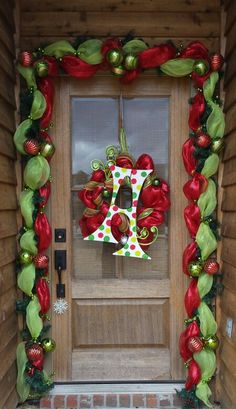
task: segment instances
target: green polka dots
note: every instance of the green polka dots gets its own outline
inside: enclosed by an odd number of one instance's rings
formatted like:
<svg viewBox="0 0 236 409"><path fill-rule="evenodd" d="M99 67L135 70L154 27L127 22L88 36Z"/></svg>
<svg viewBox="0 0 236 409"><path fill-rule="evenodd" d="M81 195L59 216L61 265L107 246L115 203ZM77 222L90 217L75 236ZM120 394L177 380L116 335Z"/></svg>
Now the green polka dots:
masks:
<svg viewBox="0 0 236 409"><path fill-rule="evenodd" d="M119 172L115 172L115 177L119 178L120 177L120 173Z"/></svg>
<svg viewBox="0 0 236 409"><path fill-rule="evenodd" d="M147 176L147 172L143 171L142 173L141 171L141 176L146 177Z"/></svg>
<svg viewBox="0 0 236 409"><path fill-rule="evenodd" d="M109 242L110 241L110 237L109 236L105 236L104 239L105 242Z"/></svg>
<svg viewBox="0 0 236 409"><path fill-rule="evenodd" d="M129 249L129 245L127 244L125 244L124 249Z"/></svg>
<svg viewBox="0 0 236 409"><path fill-rule="evenodd" d="M109 211L108 210L107 217L110 217L111 216L111 212Z"/></svg>
<svg viewBox="0 0 236 409"><path fill-rule="evenodd" d="M130 252L128 251L126 251L125 254L125 256L129 257L130 256Z"/></svg>
<svg viewBox="0 0 236 409"><path fill-rule="evenodd" d="M150 257L146 254L143 254L142 257L144 259L148 259Z"/></svg>
<svg viewBox="0 0 236 409"><path fill-rule="evenodd" d="M101 225L99 228L99 230L104 230L104 225Z"/></svg>
<svg viewBox="0 0 236 409"><path fill-rule="evenodd" d="M132 229L133 232L136 232L136 227L135 225Z"/></svg>
<svg viewBox="0 0 236 409"><path fill-rule="evenodd" d="M88 238L90 240L94 240L94 235L89 235Z"/></svg>
<svg viewBox="0 0 236 409"><path fill-rule="evenodd" d="M135 192L133 192L133 199L136 199L137 197L137 193Z"/></svg>
<svg viewBox="0 0 236 409"><path fill-rule="evenodd" d="M129 212L133 211L132 210L132 207L130 208L125 209Z"/></svg>

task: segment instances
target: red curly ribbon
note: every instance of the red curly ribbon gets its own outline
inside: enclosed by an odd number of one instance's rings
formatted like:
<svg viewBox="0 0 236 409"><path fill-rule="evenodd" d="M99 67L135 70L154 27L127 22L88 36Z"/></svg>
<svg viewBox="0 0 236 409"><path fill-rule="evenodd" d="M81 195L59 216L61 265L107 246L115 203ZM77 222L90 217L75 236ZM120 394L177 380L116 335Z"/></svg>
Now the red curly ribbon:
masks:
<svg viewBox="0 0 236 409"><path fill-rule="evenodd" d="M201 125L201 117L205 110L205 103L204 96L202 92L199 92L194 96L193 101L190 109L189 122L189 128L196 132L200 127Z"/></svg>
<svg viewBox="0 0 236 409"><path fill-rule="evenodd" d="M189 364L188 367L188 376L185 385L186 390L191 390L193 386L198 384L200 382L201 378L201 370L197 362L193 359L192 359Z"/></svg>
<svg viewBox="0 0 236 409"><path fill-rule="evenodd" d="M192 279L185 295L184 304L185 302L185 308L189 317L191 318L192 317L195 310L199 307L201 300L199 294L197 285L198 281L197 279Z"/></svg>
<svg viewBox="0 0 236 409"><path fill-rule="evenodd" d="M52 238L52 234L51 227L48 221L47 216L43 213L38 213L35 220L34 227L35 232L38 238L38 248L39 252L43 252L48 249L51 243Z"/></svg>
<svg viewBox="0 0 236 409"><path fill-rule="evenodd" d="M189 232L190 236L193 238L196 236L198 229L200 225L201 219L201 213L199 208L196 204L192 203L190 203L184 210L184 214L185 222Z"/></svg>
<svg viewBox="0 0 236 409"><path fill-rule="evenodd" d="M44 278L40 277L37 281L36 286L36 292L41 308L41 314L46 314L50 308L50 293L49 288L47 282Z"/></svg>
<svg viewBox="0 0 236 409"><path fill-rule="evenodd" d="M193 201L194 201L198 200L201 194L206 190L208 185L208 181L205 177L205 176L197 172L196 172L191 180L187 181L183 187L183 191L188 200Z"/></svg>
<svg viewBox="0 0 236 409"><path fill-rule="evenodd" d="M91 65L89 64L77 57L69 55L65 55L62 59L60 63L64 71L68 74L74 77L81 78L88 78L92 76L96 73L100 66L99 64L95 65Z"/></svg>
<svg viewBox="0 0 236 409"><path fill-rule="evenodd" d="M209 53L207 48L199 41L192 41L194 42L190 42L187 47L182 50L180 54L180 58L184 58L201 59L209 60Z"/></svg>
<svg viewBox="0 0 236 409"><path fill-rule="evenodd" d="M197 161L195 157L194 158L195 147L191 138L187 139L183 146L182 151L182 155L184 164L186 171L189 175L193 175L193 172L194 174L197 163Z"/></svg>
<svg viewBox="0 0 236 409"><path fill-rule="evenodd" d="M188 340L192 337L199 337L200 335L200 329L196 321L192 321L185 330L181 333L179 341L179 346L180 354L183 359L185 362L189 360L192 357L193 353L193 352L189 350L188 345Z"/></svg>
<svg viewBox="0 0 236 409"><path fill-rule="evenodd" d="M187 275L189 275L188 267L189 263L197 259L197 245L195 241L194 241L187 245L187 246L184 251L182 261L183 272Z"/></svg>
<svg viewBox="0 0 236 409"><path fill-rule="evenodd" d="M46 102L46 109L43 115L40 119L40 126L42 129L47 128L50 123L52 115L53 106L54 94L54 85L52 79L48 78L41 78L38 82L38 86L40 91L41 91L45 98Z"/></svg>
<svg viewBox="0 0 236 409"><path fill-rule="evenodd" d="M140 68L144 69L153 68L157 67L163 64L169 60L174 58L176 54L176 49L173 45L169 44L164 44L166 45L161 45L153 47L143 51L139 54L139 64Z"/></svg>

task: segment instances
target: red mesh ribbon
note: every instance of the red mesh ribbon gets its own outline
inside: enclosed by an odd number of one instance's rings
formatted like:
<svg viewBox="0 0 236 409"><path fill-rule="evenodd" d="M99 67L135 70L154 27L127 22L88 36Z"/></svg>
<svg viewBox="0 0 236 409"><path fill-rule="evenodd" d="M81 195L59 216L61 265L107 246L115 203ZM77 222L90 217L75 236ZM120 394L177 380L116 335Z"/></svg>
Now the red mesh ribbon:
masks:
<svg viewBox="0 0 236 409"><path fill-rule="evenodd" d="M201 174L196 172L191 180L187 181L183 187L183 191L188 200L193 201L198 200L201 194L202 193L206 190L208 185L208 181L205 177L205 176Z"/></svg>
<svg viewBox="0 0 236 409"><path fill-rule="evenodd" d="M36 291L37 295L41 308L41 314L46 314L48 311L50 307L50 293L48 285L45 279L41 277L37 280L36 287Z"/></svg>
<svg viewBox="0 0 236 409"><path fill-rule="evenodd" d="M199 366L195 360L193 359L192 359L189 364L188 369L188 376L185 385L186 390L188 390L192 389L193 386L198 384L201 378L201 370Z"/></svg>
<svg viewBox="0 0 236 409"><path fill-rule="evenodd" d="M77 57L69 55L63 57L60 63L64 71L68 74L74 77L81 78L87 78L91 77L96 73L100 66L99 64L95 65L91 65L89 64Z"/></svg>
<svg viewBox="0 0 236 409"><path fill-rule="evenodd" d="M199 41L194 41L190 43L189 43L187 47L183 49L180 55L181 58L203 59L208 60L209 60L209 53L207 48Z"/></svg>
<svg viewBox="0 0 236 409"><path fill-rule="evenodd" d="M181 333L179 341L179 346L180 354L183 359L185 362L189 359L191 358L193 353L189 350L188 345L188 340L192 337L196 337L200 336L200 330L196 321L193 321L193 322L189 324L187 328Z"/></svg>
<svg viewBox="0 0 236 409"><path fill-rule="evenodd" d="M189 126L193 131L197 131L200 128L201 124L200 119L205 110L205 103L204 96L202 92L199 92L194 96L193 101L193 102L190 108L189 121Z"/></svg>
<svg viewBox="0 0 236 409"><path fill-rule="evenodd" d="M39 207L41 208L45 206L46 206L47 203L50 196L51 190L51 184L52 183L48 182L46 184L39 189L39 193L40 201Z"/></svg>
<svg viewBox="0 0 236 409"><path fill-rule="evenodd" d="M121 82L125 83L123 84L128 84L135 80L140 73L142 71L138 68L133 70L127 71L126 71L124 75L121 79Z"/></svg>
<svg viewBox="0 0 236 409"><path fill-rule="evenodd" d="M184 214L185 222L189 232L190 236L193 238L196 236L198 229L200 225L201 219L201 213L199 207L194 203L190 203L184 210Z"/></svg>
<svg viewBox="0 0 236 409"><path fill-rule="evenodd" d="M39 252L44 252L48 248L51 243L52 238L52 234L51 227L48 221L47 216L43 213L38 213L35 221L34 228L35 232L38 237L38 248Z"/></svg>
<svg viewBox="0 0 236 409"><path fill-rule="evenodd" d="M211 71L209 71L206 75L202 76L199 76L197 73L193 72L192 71L191 78L192 76L192 81L195 87L197 87L202 88L204 83L209 77L211 75Z"/></svg>
<svg viewBox="0 0 236 409"><path fill-rule="evenodd" d="M59 75L59 72L57 60L53 57L49 56L45 56L44 55L43 60L47 61L48 65L48 75L53 77Z"/></svg>
<svg viewBox="0 0 236 409"><path fill-rule="evenodd" d="M157 67L169 60L174 58L176 54L176 49L173 45L169 44L164 44L166 45L161 45L142 51L139 55L139 64L140 68L144 69L153 68Z"/></svg>
<svg viewBox="0 0 236 409"><path fill-rule="evenodd" d="M182 151L182 155L184 164L186 171L189 175L192 175L195 171L197 163L197 161L193 154L195 150L195 147L191 138L187 139L183 146Z"/></svg>
<svg viewBox="0 0 236 409"><path fill-rule="evenodd" d="M189 263L197 259L197 245L195 241L194 241L187 245L187 246L184 251L182 261L183 272L187 275L189 275L188 267Z"/></svg>
<svg viewBox="0 0 236 409"><path fill-rule="evenodd" d="M43 115L40 119L40 127L43 128L49 127L48 126L51 120L52 114L53 105L54 93L54 89L53 80L48 77L46 78L41 78L38 82L38 86L40 91L41 91L45 98L46 102L46 109Z"/></svg>
<svg viewBox="0 0 236 409"><path fill-rule="evenodd" d="M153 160L151 156L147 154L141 154L136 163L136 167L137 169L154 170L155 167L154 164Z"/></svg>
<svg viewBox="0 0 236 409"><path fill-rule="evenodd" d="M199 307L201 300L199 294L197 285L198 281L197 279L192 279L185 295L184 304L185 302L185 308L189 317L191 318L192 317L195 310Z"/></svg>

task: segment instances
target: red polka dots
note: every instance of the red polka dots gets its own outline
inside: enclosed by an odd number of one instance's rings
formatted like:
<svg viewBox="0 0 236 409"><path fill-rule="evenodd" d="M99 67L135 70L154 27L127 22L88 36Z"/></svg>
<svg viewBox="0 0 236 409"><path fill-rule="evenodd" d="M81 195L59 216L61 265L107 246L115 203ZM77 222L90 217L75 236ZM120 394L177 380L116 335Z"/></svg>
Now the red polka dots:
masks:
<svg viewBox="0 0 236 409"><path fill-rule="evenodd" d="M136 169L132 169L131 175L132 174L133 175L137 174L137 170Z"/></svg>
<svg viewBox="0 0 236 409"><path fill-rule="evenodd" d="M136 212L133 212L132 215L133 218L136 218Z"/></svg>
<svg viewBox="0 0 236 409"><path fill-rule="evenodd" d="M120 185L122 184L124 180L123 179L119 179L118 182Z"/></svg>
<svg viewBox="0 0 236 409"><path fill-rule="evenodd" d="M111 171L114 171L115 170L115 166L113 165L112 165L109 167Z"/></svg>
<svg viewBox="0 0 236 409"><path fill-rule="evenodd" d="M101 238L103 238L104 235L101 231L99 234L98 232L98 237Z"/></svg>
<svg viewBox="0 0 236 409"><path fill-rule="evenodd" d="M118 211L119 210L118 206L114 205L116 206L113 206L113 211Z"/></svg>
<svg viewBox="0 0 236 409"><path fill-rule="evenodd" d="M136 178L132 178L131 181L132 184L136 184L137 183L137 179Z"/></svg>
<svg viewBox="0 0 236 409"><path fill-rule="evenodd" d="M129 231L128 235L130 236L128 237L131 237L133 233L131 232L133 231Z"/></svg>
<svg viewBox="0 0 236 409"><path fill-rule="evenodd" d="M133 205L135 208L138 204L138 201L136 200L133 201ZM136 216L135 215L135 217L136 217Z"/></svg>
<svg viewBox="0 0 236 409"><path fill-rule="evenodd" d="M111 226L111 220L109 218L106 222L107 227L108 226Z"/></svg>
<svg viewBox="0 0 236 409"><path fill-rule="evenodd" d="M136 247L133 243L130 247L131 250L135 250Z"/></svg>

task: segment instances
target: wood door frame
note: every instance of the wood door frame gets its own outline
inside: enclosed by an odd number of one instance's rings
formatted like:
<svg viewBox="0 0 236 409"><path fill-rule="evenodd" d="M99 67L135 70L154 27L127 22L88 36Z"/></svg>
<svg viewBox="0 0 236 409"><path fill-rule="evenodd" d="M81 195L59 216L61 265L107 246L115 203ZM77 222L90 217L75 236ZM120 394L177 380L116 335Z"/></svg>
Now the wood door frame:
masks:
<svg viewBox="0 0 236 409"><path fill-rule="evenodd" d="M188 134L188 100L190 93L190 83L187 79L163 78L149 73L141 76L133 84L125 85L120 85L124 98L127 92L135 96L140 86L145 90L144 83L150 77L156 80L156 88L147 89L148 96L170 96L170 136L169 153L171 160L170 174L171 198L170 224L177 235L169 234L169 250L170 254L169 265L169 272L171 277L170 298L170 323L172 336L170 340L170 365L172 369L171 377L175 379L183 379L183 365L178 353L179 334L183 327L184 310L183 306L184 294L188 282L182 271L182 254L188 240L187 230L183 220L183 210L187 202L182 192L182 187L186 180L186 174L182 160L182 145ZM68 200L71 210L71 187L67 182L71 177L71 168L66 164L71 163L71 142L64 144L65 138L70 137L71 115L70 98L74 96L94 96L94 84L98 83L101 90L96 96L107 96L112 97L111 90L111 83L118 87L116 79L110 75L101 74L87 80L80 81L74 78L58 78L55 82L55 106L53 118L55 139L57 148L56 154L52 161L52 176L53 182L52 186L51 207L55 210L51 212L51 221L52 229L63 227L67 230L67 243L52 243L51 251L52 291L52 304L55 300L57 277L53 262L55 249L72 249L71 238L72 234L71 223L71 216L68 212ZM67 253L67 271L63 273L63 281L66 287L66 299L69 304L69 310L63 315L52 314L52 336L56 339L57 347L53 355L53 367L56 373L55 381L71 381L71 362L72 340L71 322L72 316L71 306L72 292L70 273L72 269L71 254ZM161 289L157 288L153 290L153 298L160 294ZM172 109L177 106L179 111ZM65 220L62 226L61 220ZM175 179L175 184L171 183ZM174 273L179 270L179 274ZM104 281L99 284L104 285Z"/></svg>

